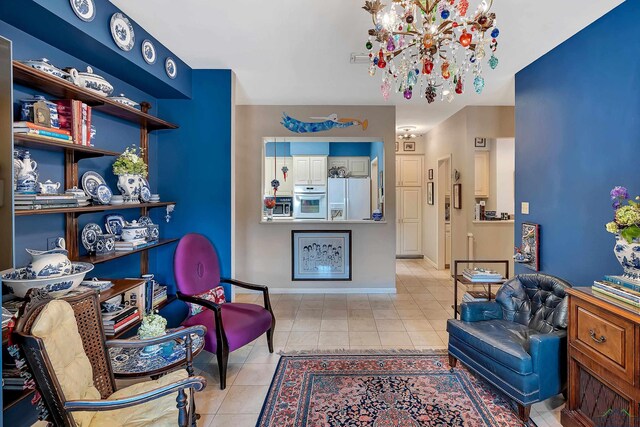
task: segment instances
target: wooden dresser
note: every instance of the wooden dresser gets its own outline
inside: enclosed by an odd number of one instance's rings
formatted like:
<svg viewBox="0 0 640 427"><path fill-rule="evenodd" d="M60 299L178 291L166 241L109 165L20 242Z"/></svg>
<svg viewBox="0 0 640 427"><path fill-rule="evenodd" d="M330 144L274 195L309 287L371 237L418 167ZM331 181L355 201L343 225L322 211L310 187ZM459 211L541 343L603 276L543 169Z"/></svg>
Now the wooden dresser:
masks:
<svg viewBox="0 0 640 427"><path fill-rule="evenodd" d="M568 400L565 408L562 412L562 425L566 427L627 427L640 426L640 355L637 350L640 344L640 311L594 292L589 287L568 289L569 300L568 353Z"/></svg>

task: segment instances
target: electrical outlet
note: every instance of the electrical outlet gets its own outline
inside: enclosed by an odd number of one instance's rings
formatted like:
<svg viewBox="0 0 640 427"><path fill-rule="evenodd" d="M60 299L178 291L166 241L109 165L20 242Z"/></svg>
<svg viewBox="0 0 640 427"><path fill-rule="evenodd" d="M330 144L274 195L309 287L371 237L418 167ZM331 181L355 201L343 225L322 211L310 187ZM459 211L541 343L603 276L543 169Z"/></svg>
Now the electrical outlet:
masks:
<svg viewBox="0 0 640 427"><path fill-rule="evenodd" d="M56 249L57 245L58 237L53 237L51 238L47 238L47 250L51 250Z"/></svg>
<svg viewBox="0 0 640 427"><path fill-rule="evenodd" d="M529 213L529 202L522 202L521 205L521 214L528 215Z"/></svg>

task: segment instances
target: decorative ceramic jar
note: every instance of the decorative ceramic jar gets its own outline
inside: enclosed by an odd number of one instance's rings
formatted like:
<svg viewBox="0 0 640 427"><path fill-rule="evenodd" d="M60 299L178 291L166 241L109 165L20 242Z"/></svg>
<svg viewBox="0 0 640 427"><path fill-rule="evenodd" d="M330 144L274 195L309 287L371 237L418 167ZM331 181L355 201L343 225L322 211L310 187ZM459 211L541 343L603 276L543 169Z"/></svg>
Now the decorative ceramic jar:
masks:
<svg viewBox="0 0 640 427"><path fill-rule="evenodd" d="M145 227L147 227L147 241L150 242L157 242L159 239L159 226L156 224L149 224Z"/></svg>
<svg viewBox="0 0 640 427"><path fill-rule="evenodd" d="M36 171L37 167L37 163L30 158L30 154L28 151L24 151L21 158L14 159L14 166L18 171L16 181L16 191L23 193L35 193L37 178L38 176Z"/></svg>
<svg viewBox="0 0 640 427"><path fill-rule="evenodd" d="M117 186L122 194L124 199L124 203L139 203L139 199L141 184L141 176L132 174L124 174L118 176Z"/></svg>
<svg viewBox="0 0 640 427"><path fill-rule="evenodd" d="M51 75L67 80L71 81L71 77L70 74L52 65L46 58L42 58L37 60L30 60L18 61L33 68Z"/></svg>
<svg viewBox="0 0 640 427"><path fill-rule="evenodd" d="M134 220L135 221L130 222L126 222L122 230L121 238L125 241L130 241L144 239L147 237L147 225L141 224Z"/></svg>
<svg viewBox="0 0 640 427"><path fill-rule="evenodd" d="M33 279L38 278L57 277L71 273L72 265L68 258L68 252L65 247L65 239L59 238L56 242L56 248L48 251L42 251L27 249L25 250L31 255L32 259L26 268L29 278Z"/></svg>
<svg viewBox="0 0 640 427"><path fill-rule="evenodd" d="M33 122L34 120L33 105L37 102L44 102L50 111L50 115L51 127L55 128L59 128L59 118L57 104L48 100L43 96L41 95L36 95L32 98L20 100L21 105L20 116L20 120L25 121Z"/></svg>
<svg viewBox="0 0 640 427"><path fill-rule="evenodd" d="M112 234L103 234L97 236L96 245L96 255L102 255L109 254L115 252L115 244L116 236Z"/></svg>
<svg viewBox="0 0 640 427"><path fill-rule="evenodd" d="M88 66L86 72L79 72L77 69L73 68L66 69L69 73L74 84L91 91L97 94L105 97L111 95L114 89L112 85L105 79L103 77L93 73L92 67Z"/></svg>
<svg viewBox="0 0 640 427"><path fill-rule="evenodd" d="M43 183L41 182L37 183L39 193L49 195L54 194L58 194L58 191L61 185L60 182L52 182L51 180L47 180L47 181Z"/></svg>
<svg viewBox="0 0 640 427"><path fill-rule="evenodd" d="M629 280L640 282L640 239L635 239L629 244L625 239L618 235L616 235L616 242L614 248L614 253L624 271L623 277Z"/></svg>

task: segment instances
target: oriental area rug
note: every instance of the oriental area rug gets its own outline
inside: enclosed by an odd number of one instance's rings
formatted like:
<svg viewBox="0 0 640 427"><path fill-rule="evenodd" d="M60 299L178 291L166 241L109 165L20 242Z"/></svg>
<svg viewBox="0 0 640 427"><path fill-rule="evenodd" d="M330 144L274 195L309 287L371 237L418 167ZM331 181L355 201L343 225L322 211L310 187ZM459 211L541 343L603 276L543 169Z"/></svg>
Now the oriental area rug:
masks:
<svg viewBox="0 0 640 427"><path fill-rule="evenodd" d="M256 427L433 427L437 426L494 427L536 426L532 421L525 425L520 421L507 398L480 378L473 375L460 364L451 371L445 353L406 352L340 353L330 354L286 354L281 357Z"/></svg>

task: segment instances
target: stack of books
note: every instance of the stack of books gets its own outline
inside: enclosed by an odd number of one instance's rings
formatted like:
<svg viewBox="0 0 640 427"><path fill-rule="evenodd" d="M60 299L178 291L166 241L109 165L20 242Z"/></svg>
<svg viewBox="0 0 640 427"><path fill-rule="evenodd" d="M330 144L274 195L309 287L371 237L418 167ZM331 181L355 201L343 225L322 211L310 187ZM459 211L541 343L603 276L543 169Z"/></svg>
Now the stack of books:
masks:
<svg viewBox="0 0 640 427"><path fill-rule="evenodd" d="M161 285L156 282L154 285L153 302L153 306L154 308L158 306L160 304L167 300L167 286L165 285Z"/></svg>
<svg viewBox="0 0 640 427"><path fill-rule="evenodd" d="M118 333L128 326L137 321L141 315L137 306L128 306L128 307L113 313L103 313L102 315L103 327L106 335L112 336Z"/></svg>
<svg viewBox="0 0 640 427"><path fill-rule="evenodd" d="M467 279L472 282L481 283L487 283L500 282L504 279L501 274L495 271L487 269L479 268L475 268L473 269L464 269L463 276Z"/></svg>
<svg viewBox="0 0 640 427"><path fill-rule="evenodd" d="M143 247L148 245L148 242L144 239L135 239L137 240L125 241L115 241L115 250L121 252L132 251Z"/></svg>
<svg viewBox="0 0 640 427"><path fill-rule="evenodd" d="M18 134L26 134L36 136L43 139L57 141L72 142L72 138L70 132L66 130L41 126L27 121L13 122L13 133Z"/></svg>
<svg viewBox="0 0 640 427"><path fill-rule="evenodd" d="M91 203L89 197L76 197L72 195L64 194L49 194L45 195L35 194L24 194L16 193L14 196L14 204L15 210L33 210L40 209L63 208L69 208L87 206Z"/></svg>
<svg viewBox="0 0 640 427"><path fill-rule="evenodd" d="M26 379L21 375L21 371L17 368L16 369L15 364L13 366L9 365L3 366L2 373L3 390L14 390L19 391L24 389L26 384Z"/></svg>
<svg viewBox="0 0 640 427"><path fill-rule="evenodd" d="M488 301L488 292L482 291L469 291L464 294L463 298L463 302L469 302ZM493 298L495 298L495 295L492 295Z"/></svg>
<svg viewBox="0 0 640 427"><path fill-rule="evenodd" d="M633 282L620 276L607 276L602 280L594 281L592 288L593 291L632 306L636 308L640 308L640 283Z"/></svg>
<svg viewBox="0 0 640 427"><path fill-rule="evenodd" d="M57 107L60 128L69 131L74 143L86 146L90 146L91 136L91 120L92 112L91 107L77 100L55 100Z"/></svg>

